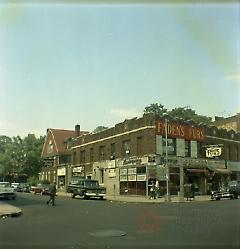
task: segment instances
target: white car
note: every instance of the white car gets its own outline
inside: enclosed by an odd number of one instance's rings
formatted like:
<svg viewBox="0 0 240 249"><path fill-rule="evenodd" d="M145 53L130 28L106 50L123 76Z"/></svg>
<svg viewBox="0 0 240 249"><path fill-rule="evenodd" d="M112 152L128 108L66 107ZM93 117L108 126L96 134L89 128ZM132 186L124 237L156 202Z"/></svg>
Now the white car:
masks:
<svg viewBox="0 0 240 249"><path fill-rule="evenodd" d="M19 187L20 183L12 183L11 186L12 187L14 188L14 191L17 191Z"/></svg>
<svg viewBox="0 0 240 249"><path fill-rule="evenodd" d="M16 197L16 193L15 195L14 189L9 182L0 182L0 199L10 199L14 200Z"/></svg>

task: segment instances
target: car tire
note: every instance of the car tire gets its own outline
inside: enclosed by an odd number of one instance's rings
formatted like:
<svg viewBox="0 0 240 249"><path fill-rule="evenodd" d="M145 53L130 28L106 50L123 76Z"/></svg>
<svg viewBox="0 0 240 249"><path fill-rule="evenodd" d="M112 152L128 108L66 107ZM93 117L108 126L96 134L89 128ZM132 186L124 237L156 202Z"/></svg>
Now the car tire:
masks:
<svg viewBox="0 0 240 249"><path fill-rule="evenodd" d="M214 198L217 200L218 200L222 199L219 197Z"/></svg>
<svg viewBox="0 0 240 249"><path fill-rule="evenodd" d="M75 198L75 194L73 192L71 196L74 200Z"/></svg>

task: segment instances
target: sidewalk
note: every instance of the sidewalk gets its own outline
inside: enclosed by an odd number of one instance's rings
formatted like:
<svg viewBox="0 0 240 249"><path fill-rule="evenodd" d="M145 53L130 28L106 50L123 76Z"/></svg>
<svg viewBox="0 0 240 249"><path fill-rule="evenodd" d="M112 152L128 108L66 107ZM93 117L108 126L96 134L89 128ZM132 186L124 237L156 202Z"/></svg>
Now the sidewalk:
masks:
<svg viewBox="0 0 240 249"><path fill-rule="evenodd" d="M127 195L117 195L115 196L111 195L107 195L106 198L106 200L111 201L126 202L139 203L168 203L165 201L165 197L162 197L154 199L150 199L146 196ZM206 195L202 196L195 196L195 197L193 200L189 201L187 201L185 197L184 200L180 200L178 196L171 196L171 202L174 203L186 202L187 203L194 202L211 201L211 199L210 195ZM57 195L61 196L70 197L71 197L71 194L64 192L57 192Z"/></svg>
<svg viewBox="0 0 240 249"><path fill-rule="evenodd" d="M0 218L9 217L13 217L20 216L22 214L22 210L18 208L11 205L4 203L6 202L0 201Z"/></svg>

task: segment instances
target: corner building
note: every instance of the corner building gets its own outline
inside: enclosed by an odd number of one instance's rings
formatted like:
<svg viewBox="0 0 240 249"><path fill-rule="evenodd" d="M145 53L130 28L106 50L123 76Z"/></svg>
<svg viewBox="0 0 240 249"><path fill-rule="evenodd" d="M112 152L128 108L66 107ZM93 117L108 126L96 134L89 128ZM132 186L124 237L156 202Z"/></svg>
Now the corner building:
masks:
<svg viewBox="0 0 240 249"><path fill-rule="evenodd" d="M187 122L177 120L167 121L152 114L146 114L142 116L144 117L131 119L115 125L115 126L102 132L83 135L77 138L75 145L71 148L71 173L73 177L77 176L96 179L107 188L107 194L112 195L148 195L150 185L158 179L160 183L160 195L166 195L166 163L169 168L169 177L170 195L179 195L181 185L188 183L194 183L196 194L203 195L208 193L213 186L223 185L230 179L240 179L240 134L233 131L228 131L212 126L213 127L200 126L194 125L191 121ZM210 157L206 153L207 148L218 148L219 153Z"/></svg>

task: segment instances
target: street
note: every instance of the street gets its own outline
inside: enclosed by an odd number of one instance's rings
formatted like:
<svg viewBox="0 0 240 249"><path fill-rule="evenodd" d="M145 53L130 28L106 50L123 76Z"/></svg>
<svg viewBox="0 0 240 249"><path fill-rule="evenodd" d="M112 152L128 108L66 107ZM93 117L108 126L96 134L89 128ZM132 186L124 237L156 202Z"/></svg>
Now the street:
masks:
<svg viewBox="0 0 240 249"><path fill-rule="evenodd" d="M7 203L17 206L23 210L23 215L16 218L11 218L1 219L0 232L0 249L14 248L35 249L55 248L62 249L111 248L206 248L240 248L240 199L236 200L228 200L201 202L177 203L152 204L148 203L134 203L112 202L104 200L83 200L79 198L73 199L66 197L56 197L56 207L48 206L45 204L49 197L45 196L23 193L18 193L16 201L6 201Z"/></svg>

